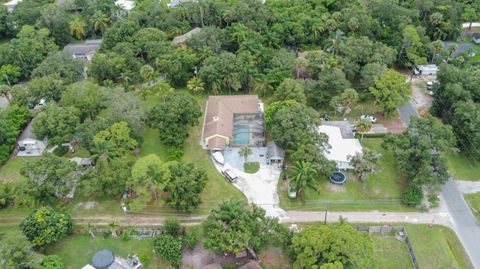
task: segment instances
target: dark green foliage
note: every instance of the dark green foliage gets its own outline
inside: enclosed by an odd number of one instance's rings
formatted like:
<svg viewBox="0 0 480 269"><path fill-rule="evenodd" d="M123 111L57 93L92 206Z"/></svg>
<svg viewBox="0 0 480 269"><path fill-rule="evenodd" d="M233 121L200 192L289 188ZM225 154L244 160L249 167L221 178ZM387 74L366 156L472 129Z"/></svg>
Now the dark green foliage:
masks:
<svg viewBox="0 0 480 269"><path fill-rule="evenodd" d="M59 146L53 151L53 155L54 154L57 156L61 157L65 155L69 150L69 146Z"/></svg>
<svg viewBox="0 0 480 269"><path fill-rule="evenodd" d="M193 250L199 241L199 234L195 231L197 230L190 230L192 231L187 231L183 238L182 237L183 243L184 245L189 249Z"/></svg>
<svg viewBox="0 0 480 269"><path fill-rule="evenodd" d="M184 154L183 149L179 148L168 148L167 151L168 159L174 161L179 161L182 157Z"/></svg>
<svg viewBox="0 0 480 269"><path fill-rule="evenodd" d="M181 241L170 235L162 235L154 239L154 252L176 269L181 263L181 259L182 255L181 250L182 246L181 245Z"/></svg>
<svg viewBox="0 0 480 269"><path fill-rule="evenodd" d="M205 237L203 242L205 247L215 252L220 253L225 252L236 253L246 248L250 248L257 250L264 246L274 236L278 229L278 220L265 216L265 210L256 206L248 207L239 201L234 201L224 201L218 208L214 209L208 217L206 221L202 224Z"/></svg>
<svg viewBox="0 0 480 269"><path fill-rule="evenodd" d="M80 121L78 108L70 107L61 107L54 103L48 103L42 112L40 112L34 120L32 125L34 133L40 138L48 137L49 144L52 145L69 142L72 138L76 128Z"/></svg>
<svg viewBox="0 0 480 269"><path fill-rule="evenodd" d="M374 268L375 264L372 241L368 233L360 232L356 230L347 224L331 225L316 224L316 225L305 228L293 237L292 242L292 246L294 259L293 268Z"/></svg>
<svg viewBox="0 0 480 269"><path fill-rule="evenodd" d="M48 56L38 67L33 70L32 75L34 77L41 77L56 74L63 80L67 83L72 83L80 80L84 78L84 63L79 59L74 59L72 56L65 52L58 52L58 53Z"/></svg>
<svg viewBox="0 0 480 269"><path fill-rule="evenodd" d="M56 255L47 255L43 260L41 264L37 269L64 269L65 267L62 260L60 256Z"/></svg>
<svg viewBox="0 0 480 269"><path fill-rule="evenodd" d="M195 99L191 95L184 93L175 93L166 97L165 102L157 105L150 111L149 120L151 125L155 128L159 129L160 139L164 144L171 146L181 146L188 135L188 127L198 125L198 119L201 115L201 110L199 105Z"/></svg>
<svg viewBox="0 0 480 269"><path fill-rule="evenodd" d="M59 213L48 207L42 207L35 210L28 216L24 219L20 225L20 229L32 244L32 246L36 248L48 245L59 240L65 236L71 231L73 224L68 214L64 213Z"/></svg>
<svg viewBox="0 0 480 269"><path fill-rule="evenodd" d="M419 187L414 185L410 185L408 186L407 186L403 194L402 201L405 204L411 206L416 206L420 204L422 200L424 195L422 189Z"/></svg>
<svg viewBox="0 0 480 269"><path fill-rule="evenodd" d="M175 162L168 166L170 172L166 189L169 193L167 199L167 203L178 210L186 212L192 211L196 207L201 204L201 200L200 195L204 188L207 182L206 174L204 170L196 167L190 163Z"/></svg>
<svg viewBox="0 0 480 269"><path fill-rule="evenodd" d="M19 268L24 269L37 269L42 261L42 256L34 251L31 244L24 235L16 232L12 233L6 233L0 237L0 265L2 268L15 269Z"/></svg>
<svg viewBox="0 0 480 269"><path fill-rule="evenodd" d="M15 190L14 186L10 183L3 183L1 184L0 185L0 208L5 208L13 204L15 197Z"/></svg>
<svg viewBox="0 0 480 269"><path fill-rule="evenodd" d="M30 118L31 114L25 107L21 107L13 105L4 110L0 109L0 166L7 161L9 156L15 145L17 138L20 133L21 128L24 127Z"/></svg>
<svg viewBox="0 0 480 269"><path fill-rule="evenodd" d="M163 227L166 235L171 235L169 236L177 237L180 235L181 227L180 222L176 219L166 219L164 222Z"/></svg>

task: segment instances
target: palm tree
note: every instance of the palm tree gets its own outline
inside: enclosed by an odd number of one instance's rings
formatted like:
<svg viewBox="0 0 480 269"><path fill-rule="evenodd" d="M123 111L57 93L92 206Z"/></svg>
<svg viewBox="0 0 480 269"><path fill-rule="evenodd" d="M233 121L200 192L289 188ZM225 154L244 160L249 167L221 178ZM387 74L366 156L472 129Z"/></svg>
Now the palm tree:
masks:
<svg viewBox="0 0 480 269"><path fill-rule="evenodd" d="M371 121L364 119L362 119L356 123L356 127L359 132L360 132L361 136L361 142L363 139L364 133L368 132L372 128L372 124Z"/></svg>
<svg viewBox="0 0 480 269"><path fill-rule="evenodd" d="M103 162L107 163L115 157L117 156L117 153L114 147L110 142L106 141L100 141L96 143L95 143L93 148L92 150L92 154L91 158L96 162L100 161Z"/></svg>
<svg viewBox="0 0 480 269"><path fill-rule="evenodd" d="M340 45L346 39L345 35L342 31L338 30L327 40L328 42L328 46L327 51L331 52L334 56L336 52L336 51Z"/></svg>
<svg viewBox="0 0 480 269"><path fill-rule="evenodd" d="M92 223L87 223L86 225L85 223L84 230L87 232L91 235L92 239L95 239L96 238L94 232L93 234L94 225L90 224Z"/></svg>
<svg viewBox="0 0 480 269"><path fill-rule="evenodd" d="M79 39L80 41L86 34L86 29L85 31L86 25L86 24L80 17L76 17L74 20L69 23L70 30L71 34L75 36L75 38Z"/></svg>
<svg viewBox="0 0 480 269"><path fill-rule="evenodd" d="M100 31L102 35L102 37L105 30L106 30L110 22L110 20L107 15L106 15L100 11L96 11L91 17L90 22L91 23L94 30L95 32Z"/></svg>
<svg viewBox="0 0 480 269"><path fill-rule="evenodd" d="M112 222L108 224L109 229L110 228L112 236L112 238L116 238L118 236L120 227L116 221L114 219Z"/></svg>
<svg viewBox="0 0 480 269"><path fill-rule="evenodd" d="M300 70L307 65L307 63L305 59L301 58L297 58L294 63L296 72L296 79L299 79L300 75Z"/></svg>
<svg viewBox="0 0 480 269"><path fill-rule="evenodd" d="M187 83L187 88L191 91L195 93L198 92L203 91L205 90L203 81L200 78L196 77L192 77Z"/></svg>
<svg viewBox="0 0 480 269"><path fill-rule="evenodd" d="M151 81L155 73L155 71L153 67L147 64L141 67L139 72L144 82L146 82Z"/></svg>
<svg viewBox="0 0 480 269"><path fill-rule="evenodd" d="M304 198L303 194L306 187L310 187L311 188L316 189L315 182L317 179L317 169L314 164L305 161L301 161L295 163L291 168L291 177L296 186L297 195L301 195L302 199Z"/></svg>
<svg viewBox="0 0 480 269"><path fill-rule="evenodd" d="M431 61L434 61L433 60L437 54L437 53L441 52L444 48L444 43L440 40L435 40L430 44L430 48L432 53L432 56Z"/></svg>
<svg viewBox="0 0 480 269"><path fill-rule="evenodd" d="M456 50L457 52L458 46L457 44L456 44L451 44L447 49L448 55L451 56Z"/></svg>
<svg viewBox="0 0 480 269"><path fill-rule="evenodd" d="M252 154L252 149L250 147L246 146L245 146L240 149L239 154L240 156L244 157L244 161L247 162L247 160L248 156Z"/></svg>
<svg viewBox="0 0 480 269"><path fill-rule="evenodd" d="M166 97L174 92L174 90L168 83L164 81L160 81L155 87L155 90L159 96L163 97L163 101L165 104L166 98Z"/></svg>

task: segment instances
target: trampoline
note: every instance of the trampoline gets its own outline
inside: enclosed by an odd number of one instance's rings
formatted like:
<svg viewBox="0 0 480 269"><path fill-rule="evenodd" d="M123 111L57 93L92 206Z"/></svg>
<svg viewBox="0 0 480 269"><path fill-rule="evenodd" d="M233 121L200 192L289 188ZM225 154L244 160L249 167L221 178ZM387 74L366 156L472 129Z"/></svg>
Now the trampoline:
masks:
<svg viewBox="0 0 480 269"><path fill-rule="evenodd" d="M329 179L332 183L337 184L344 184L346 182L347 178L346 174L340 171L334 171L329 177Z"/></svg>

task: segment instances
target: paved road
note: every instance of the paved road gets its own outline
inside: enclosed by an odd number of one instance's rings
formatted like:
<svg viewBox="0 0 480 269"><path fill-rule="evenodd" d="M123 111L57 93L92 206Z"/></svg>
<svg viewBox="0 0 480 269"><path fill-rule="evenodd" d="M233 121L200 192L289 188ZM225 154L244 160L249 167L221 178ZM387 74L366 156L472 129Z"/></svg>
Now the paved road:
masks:
<svg viewBox="0 0 480 269"><path fill-rule="evenodd" d="M451 179L444 185L442 193L444 198L451 218L452 218L454 231L455 231L467 252L475 268L480 268L480 228L475 217L470 210L462 195L453 180Z"/></svg>
<svg viewBox="0 0 480 269"><path fill-rule="evenodd" d="M475 268L480 269L480 228L474 215L473 215L454 181L449 179L449 182L444 186L442 191L445 203L453 225L453 229L456 233L469 256ZM398 108L401 120L408 126L411 116L418 116L418 112L414 108L409 99L405 106Z"/></svg>
<svg viewBox="0 0 480 269"><path fill-rule="evenodd" d="M400 119L404 122L405 126L407 126L409 125L411 116L418 116L418 114L416 110L411 103L410 99L404 106L400 107L398 107L399 115L400 115Z"/></svg>

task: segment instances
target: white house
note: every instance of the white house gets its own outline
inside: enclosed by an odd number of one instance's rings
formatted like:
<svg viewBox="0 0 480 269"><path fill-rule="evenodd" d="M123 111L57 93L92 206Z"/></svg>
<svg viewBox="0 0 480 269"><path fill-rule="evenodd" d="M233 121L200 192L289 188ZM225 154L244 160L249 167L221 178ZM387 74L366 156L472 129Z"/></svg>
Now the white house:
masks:
<svg viewBox="0 0 480 269"><path fill-rule="evenodd" d="M415 75L436 75L438 69L437 65L433 64L428 64L430 65L420 65L415 68L414 69L413 71Z"/></svg>
<svg viewBox="0 0 480 269"><path fill-rule="evenodd" d="M4 5L7 9L8 12L12 12L16 6L18 4L24 0L12 0L6 3L4 3Z"/></svg>
<svg viewBox="0 0 480 269"><path fill-rule="evenodd" d="M135 2L131 0L117 0L116 2L115 0L115 5L119 7L128 12L129 12L134 8L135 4Z"/></svg>
<svg viewBox="0 0 480 269"><path fill-rule="evenodd" d="M18 141L18 149L17 156L27 157L28 156L41 156L46 148L48 144L47 143L47 137L42 140L38 139L32 131L32 120L22 133Z"/></svg>
<svg viewBox="0 0 480 269"><path fill-rule="evenodd" d="M318 132L326 134L328 137L328 143L330 144L331 148L327 150L323 153L328 160L335 161L337 168L342 169L353 169L349 161L349 157L362 152L362 147L358 139L352 138L343 138L341 132L340 127L334 126L322 125L318 127Z"/></svg>
<svg viewBox="0 0 480 269"><path fill-rule="evenodd" d="M69 44L64 47L64 51L72 55L73 58L85 60L89 62L91 61L95 53L101 48L102 40L100 39L96 39L92 40L86 40L85 42L77 44Z"/></svg>

